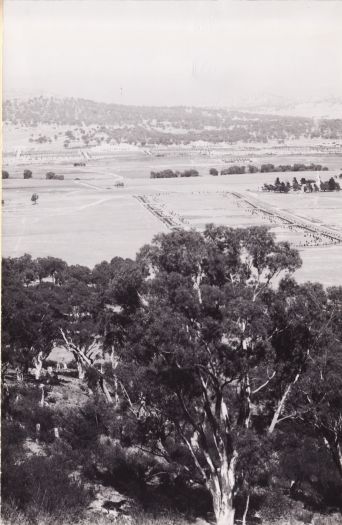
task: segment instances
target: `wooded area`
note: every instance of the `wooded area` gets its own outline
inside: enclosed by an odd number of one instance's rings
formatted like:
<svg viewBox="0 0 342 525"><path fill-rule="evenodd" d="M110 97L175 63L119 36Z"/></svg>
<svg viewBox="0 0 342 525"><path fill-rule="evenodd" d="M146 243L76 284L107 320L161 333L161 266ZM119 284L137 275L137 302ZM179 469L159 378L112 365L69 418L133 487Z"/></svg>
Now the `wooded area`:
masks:
<svg viewBox="0 0 342 525"><path fill-rule="evenodd" d="M174 508L188 515L213 516L217 525L232 525L237 521L271 523L272 519L289 516L294 502L302 502L309 511L342 511L342 286L325 289L318 283L297 284L292 274L301 266L300 255L285 242L277 242L266 228L234 229L210 225L203 232L179 231L159 235L140 250L135 260L114 258L91 269L50 257L33 259L30 255L2 260L2 365L3 513L15 508L29 515L34 501L33 524L40 510L57 515L62 504L70 515L81 516L89 503L90 492L83 487L97 479L132 493L146 511L171 499ZM64 348L71 356L67 371L48 357L55 348ZM33 458L25 453L27 441L37 443L44 454ZM82 484L71 482L70 474L81 468ZM75 395L75 384L79 384L87 400L81 402ZM52 393L61 384L66 398L58 400ZM203 496L191 499L191 491L202 491Z"/></svg>

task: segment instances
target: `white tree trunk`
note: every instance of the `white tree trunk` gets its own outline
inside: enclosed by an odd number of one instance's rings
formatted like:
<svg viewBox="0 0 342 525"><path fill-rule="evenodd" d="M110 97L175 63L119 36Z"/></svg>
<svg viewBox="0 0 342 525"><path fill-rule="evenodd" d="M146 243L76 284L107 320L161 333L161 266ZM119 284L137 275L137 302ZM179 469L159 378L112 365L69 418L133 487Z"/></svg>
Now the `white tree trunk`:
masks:
<svg viewBox="0 0 342 525"><path fill-rule="evenodd" d="M117 377L118 376L114 375L114 402L116 406L117 406L119 402L118 387L118 382Z"/></svg>
<svg viewBox="0 0 342 525"><path fill-rule="evenodd" d="M23 373L21 369L19 368L17 368L16 371L16 377L18 382L23 382Z"/></svg>
<svg viewBox="0 0 342 525"><path fill-rule="evenodd" d="M224 507L218 516L216 516L216 521L217 525L234 525L234 519L235 513L234 509L228 508L229 507Z"/></svg>
<svg viewBox="0 0 342 525"><path fill-rule="evenodd" d="M213 507L217 525L233 525L234 523L235 510L233 504L233 494L235 482L235 468L237 457L235 453L229 463L225 452L224 457L220 468L215 475L212 475L208 483L208 487L212 496L213 503Z"/></svg>
<svg viewBox="0 0 342 525"><path fill-rule="evenodd" d="M249 508L250 496L250 494L247 495L245 510L244 511L242 522L242 525L246 525L246 521Z"/></svg>
<svg viewBox="0 0 342 525"><path fill-rule="evenodd" d="M44 385L40 385L41 393L41 398L39 403L42 408L45 404L45 396Z"/></svg>
<svg viewBox="0 0 342 525"><path fill-rule="evenodd" d="M41 427L40 423L37 423L36 426L36 441L38 444L40 437L40 431Z"/></svg>
<svg viewBox="0 0 342 525"><path fill-rule="evenodd" d="M113 404L113 400L105 382L106 381L102 378L100 378L100 386L106 398L108 404Z"/></svg>
<svg viewBox="0 0 342 525"><path fill-rule="evenodd" d="M330 442L325 438L324 437L324 442L331 455L341 477L342 477L342 449L340 445L337 440Z"/></svg>
<svg viewBox="0 0 342 525"><path fill-rule="evenodd" d="M113 374L114 382L114 402L116 406L117 406L119 402L118 387L118 383L117 376L115 373L115 371L118 365L119 361L119 360L115 352L114 345L111 350L110 358L111 360Z"/></svg>
<svg viewBox="0 0 342 525"><path fill-rule="evenodd" d="M43 353L41 352L40 351L35 359L34 357L33 363L34 367L34 371L35 379L38 381L40 378L43 365Z"/></svg>
<svg viewBox="0 0 342 525"><path fill-rule="evenodd" d="M78 377L81 381L82 380L85 378L85 370L83 364L79 361L77 363Z"/></svg>
<svg viewBox="0 0 342 525"><path fill-rule="evenodd" d="M339 470L342 477L342 447L341 447L338 442L337 447L337 453L339 465Z"/></svg>
<svg viewBox="0 0 342 525"><path fill-rule="evenodd" d="M288 385L282 397L279 402L276 410L274 414L269 428L268 431L269 434L273 433L274 430L277 424L282 412L284 408L285 403L287 399L292 387L297 381L299 377L299 374L297 374L293 382Z"/></svg>
<svg viewBox="0 0 342 525"><path fill-rule="evenodd" d="M213 507L217 525L233 525L234 523L235 510L232 503L232 490L224 490L224 487L220 488L220 483L218 477L210 483L211 487L210 491L212 496L213 503Z"/></svg>

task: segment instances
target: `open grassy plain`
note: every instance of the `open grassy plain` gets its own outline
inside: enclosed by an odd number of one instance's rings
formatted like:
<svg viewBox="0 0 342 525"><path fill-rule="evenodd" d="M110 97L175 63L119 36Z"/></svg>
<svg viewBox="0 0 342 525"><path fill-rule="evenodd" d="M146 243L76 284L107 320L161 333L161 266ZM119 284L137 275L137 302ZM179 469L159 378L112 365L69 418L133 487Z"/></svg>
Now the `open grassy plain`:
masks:
<svg viewBox="0 0 342 525"><path fill-rule="evenodd" d="M287 240L300 249L304 265L297 275L298 280L318 280L327 285L342 284L342 243L323 237L319 242L313 234L295 226L297 223L315 227L320 231L335 232L338 238L342 233L342 193L294 194L281 195L261 192L262 183L273 182L277 174L253 174L212 177L208 175L210 167L221 168L227 164L222 156L214 158L195 152L186 156L170 151L163 157L150 156L140 151L123 153L87 161L86 167L74 167L70 160L50 161L46 159L33 165L14 163L8 168L11 178L3 181L3 256L18 256L28 252L36 257L50 255L61 257L69 263L77 263L92 266L102 260L116 256L133 257L142 245L150 241L156 233L168 231L171 226L202 229L209 222L235 227L264 224L270 226L279 240ZM149 179L150 171L169 168L183 170L191 167L198 170L201 177L189 179ZM328 158L306 158L305 162L314 161L329 165L329 171L321 174L324 180L339 174L342 160L339 154ZM276 156L266 156L266 160L275 164L301 162L303 158ZM66 179L45 181L46 171L52 171ZM32 168L34 179L23 180L22 174L24 168ZM39 193L38 204L33 206L30 199L33 193ZM292 180L294 173L281 173L282 180ZM117 188L114 183L124 179L125 188ZM284 216L293 221L292 226L283 221ZM316 178L316 173L304 172L306 176ZM171 221L164 221L165 217L171 217Z"/></svg>

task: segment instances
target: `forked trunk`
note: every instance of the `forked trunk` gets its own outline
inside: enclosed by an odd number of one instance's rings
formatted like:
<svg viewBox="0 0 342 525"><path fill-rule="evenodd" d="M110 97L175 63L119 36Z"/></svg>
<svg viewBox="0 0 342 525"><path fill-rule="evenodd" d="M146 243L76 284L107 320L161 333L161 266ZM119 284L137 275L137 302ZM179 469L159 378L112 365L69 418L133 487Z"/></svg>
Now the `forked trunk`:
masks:
<svg viewBox="0 0 342 525"><path fill-rule="evenodd" d="M209 490L212 496L213 504L213 508L217 525L233 525L234 521L235 511L233 503L233 495L235 480L235 470L236 456L234 455L230 462L224 460L220 468L215 475L212 475L208 483Z"/></svg>
<svg viewBox="0 0 342 525"><path fill-rule="evenodd" d="M234 525L234 521L235 511L231 506L229 503L227 496L224 495L221 499L217 502L218 506L215 513L216 523L218 525Z"/></svg>
<svg viewBox="0 0 342 525"><path fill-rule="evenodd" d="M233 494L231 489L227 487L225 488L220 486L220 482L218 477L210 483L209 489L212 495L213 507L217 525L234 525L234 520L235 510L233 507L233 503L232 498Z"/></svg>

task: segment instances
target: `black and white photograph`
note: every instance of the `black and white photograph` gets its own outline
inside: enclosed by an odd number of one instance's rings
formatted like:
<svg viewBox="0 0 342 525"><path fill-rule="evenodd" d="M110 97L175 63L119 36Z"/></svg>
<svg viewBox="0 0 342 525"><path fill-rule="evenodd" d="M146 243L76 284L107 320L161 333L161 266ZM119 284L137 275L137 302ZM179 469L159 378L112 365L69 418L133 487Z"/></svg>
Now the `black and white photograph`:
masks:
<svg viewBox="0 0 342 525"><path fill-rule="evenodd" d="M6 525L342 525L342 1L307 0L2 0L1 391L1 524Z"/></svg>

